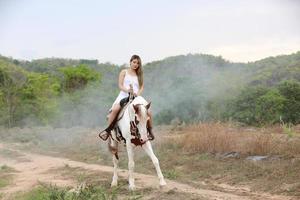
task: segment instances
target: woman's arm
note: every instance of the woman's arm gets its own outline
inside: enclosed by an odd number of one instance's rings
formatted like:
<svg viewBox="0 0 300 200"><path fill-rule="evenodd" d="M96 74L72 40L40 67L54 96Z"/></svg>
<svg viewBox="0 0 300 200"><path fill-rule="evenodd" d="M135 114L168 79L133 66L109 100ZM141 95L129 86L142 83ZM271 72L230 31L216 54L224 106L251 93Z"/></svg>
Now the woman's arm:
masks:
<svg viewBox="0 0 300 200"><path fill-rule="evenodd" d="M120 73L119 75L119 79L118 83L120 83L118 85L120 90L125 92L128 93L129 91L129 89L125 88L123 85L124 80L126 72L125 70L127 69L123 69Z"/></svg>

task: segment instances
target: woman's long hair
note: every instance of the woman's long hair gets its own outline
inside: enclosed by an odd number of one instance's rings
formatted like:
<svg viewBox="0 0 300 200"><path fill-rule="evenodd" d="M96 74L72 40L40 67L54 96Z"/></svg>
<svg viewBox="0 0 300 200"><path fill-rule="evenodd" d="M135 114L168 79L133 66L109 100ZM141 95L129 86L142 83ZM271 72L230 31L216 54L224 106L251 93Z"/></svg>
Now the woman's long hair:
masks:
<svg viewBox="0 0 300 200"><path fill-rule="evenodd" d="M139 66L136 71L137 76L138 78L139 86L141 87L143 84L143 80L144 82L143 78L143 74L142 63L141 58L137 55L132 55L131 59L130 60L130 64L132 60L137 59L138 61Z"/></svg>

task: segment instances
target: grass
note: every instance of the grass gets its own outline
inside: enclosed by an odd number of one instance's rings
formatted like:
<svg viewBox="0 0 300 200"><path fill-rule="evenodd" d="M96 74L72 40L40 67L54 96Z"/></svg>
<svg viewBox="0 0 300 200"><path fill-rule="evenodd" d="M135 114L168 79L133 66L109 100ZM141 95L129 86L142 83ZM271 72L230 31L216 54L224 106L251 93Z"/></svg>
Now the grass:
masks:
<svg viewBox="0 0 300 200"><path fill-rule="evenodd" d="M0 189L7 186L12 182L13 178L13 177L12 173L16 171L12 168L6 165L2 165L0 168Z"/></svg>
<svg viewBox="0 0 300 200"><path fill-rule="evenodd" d="M289 138L292 138L295 134L295 130L294 132L291 128L291 126L289 123L288 125L284 123L282 124L283 132L288 135Z"/></svg>
<svg viewBox="0 0 300 200"><path fill-rule="evenodd" d="M219 189L214 185L223 183L239 187L247 186L253 191L262 191L277 194L300 196L300 173L300 149L300 125L288 128L293 133L291 138L284 128L278 125L270 127L257 128L251 127L240 127L233 124L215 123L199 123L201 124L188 125L179 129L167 127L162 130L157 128L156 138L153 143L154 151L159 159L162 171L167 178L182 182L198 187L212 189ZM56 156L60 156L89 163L96 163L112 166L111 156L107 149L106 143L97 138L97 134L93 129L74 128L70 129L62 129L42 128L34 129L31 134L29 129L9 130L7 136L0 136L12 143L16 137L19 142L19 132L30 135L31 140L20 147L25 149ZM75 169L65 165L65 169L59 169L63 175L71 177L79 182L84 181L88 184L96 186L101 184L107 191L113 174L105 174L100 177L94 173L82 172L81 168ZM155 170L150 158L138 147L135 151L135 171L156 176ZM244 159L250 155L276 155L280 159L255 162ZM121 168L127 169L127 152L121 144L120 160L119 164ZM238 158L221 159L215 155L229 152L237 152L242 155ZM118 191L121 195L125 194L129 195L127 189L127 179L120 179L121 186ZM133 198L150 195L148 189L138 191ZM159 193L166 199L168 198L166 193ZM178 197L178 193L173 194L169 191L171 196Z"/></svg>
<svg viewBox="0 0 300 200"><path fill-rule="evenodd" d="M154 192L154 189L148 187L137 189L134 191L128 191L128 185L127 180L119 176L119 182L117 187L111 188L110 185L111 178L111 174L102 172L99 175L99 172L91 171L78 167L71 167L67 165L61 168L53 169L52 168L51 172L61 173L60 174L67 179L72 179L77 180L77 187L73 188L69 187L59 187L52 185L42 183L37 187L30 191L17 194L13 199L20 200L90 200L105 200L122 199L135 200L144 199L145 196L149 199L164 199L168 200L172 199L176 200L185 199L198 199L200 198L193 194L183 193L176 191L161 191L159 190Z"/></svg>
<svg viewBox="0 0 300 200"><path fill-rule="evenodd" d="M174 180L178 178L179 176L179 171L178 171L175 169L168 169L170 170L165 170L163 174L164 174L164 177L169 179Z"/></svg>
<svg viewBox="0 0 300 200"><path fill-rule="evenodd" d="M176 181L183 182L197 187L206 187L209 189L215 189L215 184L224 183L235 186L243 186L247 185L252 191L258 191L269 192L275 194L295 195L300 196L300 174L298 173L300 170L300 159L296 158L292 159L272 160L260 162L255 162L243 159L219 159L214 154L202 153L189 153L183 152L177 149L173 149L173 151L160 151L159 156L163 172L169 172L170 169L176 169L179 175L176 177ZM174 152L176 152L176 160L168 158L174 156ZM287 185L287 187L282 187L283 183ZM205 182L205 186L201 184ZM179 163L178 160L182 160Z"/></svg>
<svg viewBox="0 0 300 200"><path fill-rule="evenodd" d="M41 183L39 186L30 191L25 193L21 193L15 196L15 200L71 200L82 200L86 199L91 200L102 200L117 199L117 190L112 190L110 191L100 186L92 185L87 185L84 187L79 187L78 190L71 190L71 188L64 188L58 187L54 185L50 185Z"/></svg>
<svg viewBox="0 0 300 200"><path fill-rule="evenodd" d="M294 131L293 138L290 138L284 131L284 127L280 127L249 128L237 127L232 124L212 123L205 123L201 124L189 125L177 131L175 135L168 137L168 140L162 140L155 148L158 154L164 174L179 181L202 187L215 188L215 183L225 183L230 185L247 186L254 191L262 191L277 194L293 195L300 196L300 172L300 153L300 143L299 132ZM261 162L255 162L244 159L250 155L277 155L279 159L269 160ZM221 159L216 155L229 152L237 152L242 155L238 158ZM145 161L144 166L151 165ZM142 169L145 173L148 171ZM205 182L205 186L201 185Z"/></svg>
<svg viewBox="0 0 300 200"><path fill-rule="evenodd" d="M201 123L194 125L190 125L180 132L184 133L170 140L176 143L186 151L191 152L204 153L206 152L215 153L238 152L245 155L282 155L291 156L300 155L300 137L296 137L291 141L289 136L285 134L266 133L265 129L252 130L236 127L231 124L213 123Z"/></svg>
<svg viewBox="0 0 300 200"><path fill-rule="evenodd" d="M14 151L7 149L0 149L0 155L4 157L9 157L18 158L22 155L21 154L15 151Z"/></svg>
<svg viewBox="0 0 300 200"><path fill-rule="evenodd" d="M84 187L80 187L75 191L70 188L64 188L46 184L41 183L39 186L31 190L31 191L19 193L14 196L14 200L112 200L117 199L136 200L143 199L146 191L147 195L148 195L148 199L174 200L189 199L193 199L204 200L204 198L199 197L193 194L181 193L173 190L165 192L160 191L153 193L154 192L146 189L130 192L122 192L122 188L118 188L110 189L100 186L94 185L88 185Z"/></svg>

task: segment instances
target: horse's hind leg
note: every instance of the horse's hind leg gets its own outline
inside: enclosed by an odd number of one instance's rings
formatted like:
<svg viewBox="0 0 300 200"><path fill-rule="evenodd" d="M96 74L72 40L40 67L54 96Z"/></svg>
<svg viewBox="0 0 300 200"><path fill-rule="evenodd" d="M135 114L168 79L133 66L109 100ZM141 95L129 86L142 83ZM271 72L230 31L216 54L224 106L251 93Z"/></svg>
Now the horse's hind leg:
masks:
<svg viewBox="0 0 300 200"><path fill-rule="evenodd" d="M142 146L145 151L151 159L155 167L160 183L161 187L162 186L166 185L166 183L164 179L163 175L161 171L158 158L156 157L152 149L151 143L149 141L145 143L146 144Z"/></svg>
<svg viewBox="0 0 300 200"><path fill-rule="evenodd" d="M112 154L113 163L114 167L113 178L112 177L111 187L116 186L117 186L118 178L117 169L118 171L118 143L110 138L109 138L108 142L108 146L110 151Z"/></svg>
<svg viewBox="0 0 300 200"><path fill-rule="evenodd" d="M114 153L116 154L113 154L112 159L113 157L114 170L113 179L112 177L111 187L117 186L118 182L118 172L117 174L118 166L118 153Z"/></svg>

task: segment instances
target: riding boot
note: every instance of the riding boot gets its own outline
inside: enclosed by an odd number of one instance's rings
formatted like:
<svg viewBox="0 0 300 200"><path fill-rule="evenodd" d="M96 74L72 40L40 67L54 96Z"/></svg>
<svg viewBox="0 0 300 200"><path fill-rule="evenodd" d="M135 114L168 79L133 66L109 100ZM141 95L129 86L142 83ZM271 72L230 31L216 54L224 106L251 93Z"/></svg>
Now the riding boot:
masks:
<svg viewBox="0 0 300 200"><path fill-rule="evenodd" d="M148 121L147 119L147 126L148 136L149 140L154 140L155 139L154 135L152 131L152 120L151 117Z"/></svg>
<svg viewBox="0 0 300 200"><path fill-rule="evenodd" d="M115 128L116 123L118 119L118 116L120 112L119 110L118 112L113 120L106 129L99 133L99 137L104 140L108 140L106 139L111 135L111 131Z"/></svg>

